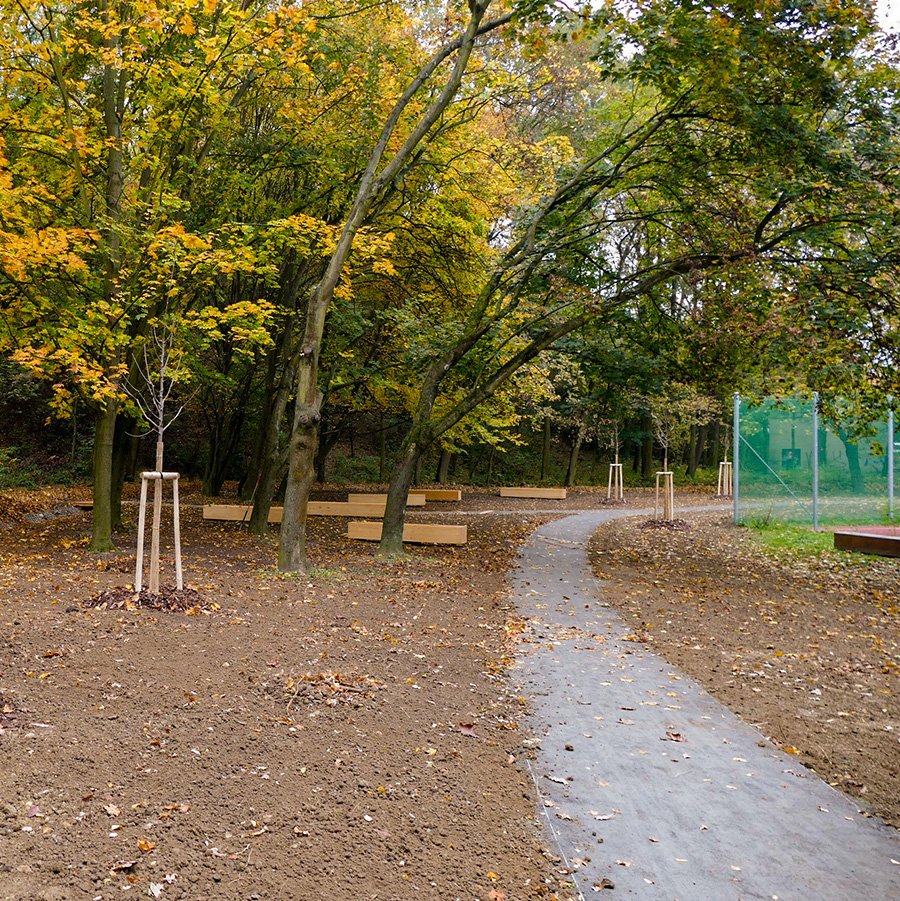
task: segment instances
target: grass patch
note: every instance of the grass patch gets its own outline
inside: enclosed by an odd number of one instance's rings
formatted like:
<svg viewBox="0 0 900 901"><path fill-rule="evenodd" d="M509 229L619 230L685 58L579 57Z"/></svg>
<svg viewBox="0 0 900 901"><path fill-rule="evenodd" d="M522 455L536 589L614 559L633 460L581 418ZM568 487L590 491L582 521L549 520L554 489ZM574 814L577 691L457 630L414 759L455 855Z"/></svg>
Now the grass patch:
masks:
<svg viewBox="0 0 900 901"><path fill-rule="evenodd" d="M832 529L818 532L814 532L810 526L767 521L762 519L745 523L756 543L777 557L793 559L816 557L827 557L845 562L850 560L859 564L868 563L881 558L877 556L835 549Z"/></svg>
<svg viewBox="0 0 900 901"><path fill-rule="evenodd" d="M752 523L748 524L755 541L767 549L780 555L803 556L818 556L833 550L833 535L830 531L824 532L814 532L811 528L799 525L780 523Z"/></svg>

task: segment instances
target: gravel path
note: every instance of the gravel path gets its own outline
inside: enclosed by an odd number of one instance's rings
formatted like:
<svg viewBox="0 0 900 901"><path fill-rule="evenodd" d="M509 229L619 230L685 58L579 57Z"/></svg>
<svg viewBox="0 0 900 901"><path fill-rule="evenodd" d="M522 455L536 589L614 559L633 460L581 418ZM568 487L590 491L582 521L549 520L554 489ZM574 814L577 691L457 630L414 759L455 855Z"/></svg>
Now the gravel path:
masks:
<svg viewBox="0 0 900 901"><path fill-rule="evenodd" d="M517 606L531 624L531 646L519 664L520 690L532 702L534 730L542 740L532 770L553 844L573 874L577 897L594 897L595 892L612 888L611 897L700 901L739 899L900 899L900 836L882 822L862 816L855 805L787 755L772 748L758 731L738 719L697 684L634 641L602 599L602 584L593 579L585 547L591 534L603 522L641 510L583 512L539 527L523 547L511 579Z"/></svg>

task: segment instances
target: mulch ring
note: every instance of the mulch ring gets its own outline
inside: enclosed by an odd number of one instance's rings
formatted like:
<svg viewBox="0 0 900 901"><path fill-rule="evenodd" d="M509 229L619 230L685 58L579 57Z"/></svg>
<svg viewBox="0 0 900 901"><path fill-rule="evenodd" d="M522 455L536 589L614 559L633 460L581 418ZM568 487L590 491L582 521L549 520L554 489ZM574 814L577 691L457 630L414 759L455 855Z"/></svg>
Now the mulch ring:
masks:
<svg viewBox="0 0 900 901"><path fill-rule="evenodd" d="M125 609L130 610L145 609L157 611L180 612L191 614L216 611L220 609L220 604L204 601L200 592L190 588L176 589L173 585L161 586L159 593L153 593L145 587L139 593L128 587L118 587L105 590L83 602L83 607L100 610L116 610Z"/></svg>
<svg viewBox="0 0 900 901"><path fill-rule="evenodd" d="M641 530L689 531L691 527L689 523L683 519L675 519L668 521L664 520L650 519L641 524Z"/></svg>

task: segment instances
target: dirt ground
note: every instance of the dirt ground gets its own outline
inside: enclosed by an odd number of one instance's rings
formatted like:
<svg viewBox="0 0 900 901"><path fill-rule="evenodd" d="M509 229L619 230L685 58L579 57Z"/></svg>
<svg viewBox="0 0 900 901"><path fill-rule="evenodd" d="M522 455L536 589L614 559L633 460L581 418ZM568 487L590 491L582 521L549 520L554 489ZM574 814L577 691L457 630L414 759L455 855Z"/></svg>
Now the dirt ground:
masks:
<svg viewBox="0 0 900 901"><path fill-rule="evenodd" d="M156 897L166 899L474 899L495 901L566 896L555 861L545 852L533 792L521 755L523 701L508 694L504 668L514 650L504 576L519 542L543 519L534 515L457 517L471 528L467 547L417 549L404 562L378 562L372 547L343 539L344 520L310 520L310 548L316 571L309 580L277 576L274 539L255 539L237 524L202 523L197 506L183 510L185 577L203 601L184 612L87 608L86 600L133 580L133 530L117 536L121 552L96 557L87 550L90 514L58 506L70 497L51 492L7 499L0 548L0 900L9 901Z"/></svg>
<svg viewBox="0 0 900 901"><path fill-rule="evenodd" d="M835 552L804 559L765 552L746 529L735 529L723 514L691 514L686 532L643 529L641 519L622 520L602 526L590 547L596 574L604 580L604 598L633 625L634 640L645 642L676 666L696 678L722 702L832 784L859 799L864 808L900 828L900 570L900 561Z"/></svg>

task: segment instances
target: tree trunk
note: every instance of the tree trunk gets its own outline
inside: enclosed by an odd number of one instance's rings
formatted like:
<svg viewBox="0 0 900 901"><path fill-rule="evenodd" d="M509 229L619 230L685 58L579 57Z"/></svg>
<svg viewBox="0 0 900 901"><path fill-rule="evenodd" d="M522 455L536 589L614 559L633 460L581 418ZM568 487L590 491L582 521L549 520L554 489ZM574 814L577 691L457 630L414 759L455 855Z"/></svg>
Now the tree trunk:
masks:
<svg viewBox="0 0 900 901"><path fill-rule="evenodd" d="M386 433L384 421L384 415L383 412L379 414L379 435L378 439L379 459L379 483L384 483L386 476Z"/></svg>
<svg viewBox="0 0 900 901"><path fill-rule="evenodd" d="M688 474L693 478L702 461L707 441L709 430L709 426L704 424L697 428L696 442L689 463L689 467Z"/></svg>
<svg viewBox="0 0 900 901"><path fill-rule="evenodd" d="M492 484L493 468L496 451L496 447L492 444L490 451L487 473L486 485L488 487Z"/></svg>
<svg viewBox="0 0 900 901"><path fill-rule="evenodd" d="M120 528L122 521L122 496L124 484L129 466L133 446L136 442L135 438L128 434L128 429L136 424L121 414L116 416L116 422L113 439L112 457L111 494L110 498L111 506L111 525L113 530Z"/></svg>
<svg viewBox="0 0 900 901"><path fill-rule="evenodd" d="M696 471L697 451L699 437L697 425L691 424L689 432L689 436L683 462L685 465L686 475L692 478Z"/></svg>
<svg viewBox="0 0 900 901"><path fill-rule="evenodd" d="M851 478L851 490L858 495L864 493L864 479L860 461L858 444L847 437L843 431L839 431L839 436L843 444Z"/></svg>
<svg viewBox="0 0 900 901"><path fill-rule="evenodd" d="M277 485L283 474L287 458L280 445L281 428L290 397L290 388L294 378L294 369L292 365L287 365L268 409L268 416L264 423L264 435L260 445L260 463L253 491L253 510L249 522L249 530L256 535L265 535L268 531L268 518Z"/></svg>
<svg viewBox="0 0 900 901"><path fill-rule="evenodd" d="M540 480L542 481L548 478L550 465L551 447L551 421L550 417L545 415L543 422L543 436L541 462Z"/></svg>
<svg viewBox="0 0 900 901"><path fill-rule="evenodd" d="M316 456L316 481L321 484L327 481L326 477L327 473L326 468L327 460L330 453L338 443L340 433L338 424L333 433L328 435L323 436L320 432Z"/></svg>
<svg viewBox="0 0 900 901"><path fill-rule="evenodd" d="M112 540L112 489L113 447L117 402L111 399L106 401L97 414L92 463L93 497L92 549L98 553L115 549Z"/></svg>
<svg viewBox="0 0 900 901"><path fill-rule="evenodd" d="M452 457L452 453L447 448L442 448L436 474L436 482L439 484L446 484L448 480L450 465Z"/></svg>
<svg viewBox="0 0 900 901"><path fill-rule="evenodd" d="M151 533L151 546L149 584L149 591L153 594L159 594L160 584L159 580L160 562L160 535L162 500L162 479L156 478L153 484L153 511ZM164 449L163 442L160 436L156 443L155 466L156 471L161 473L163 469L163 461Z"/></svg>
<svg viewBox="0 0 900 901"><path fill-rule="evenodd" d="M721 434L721 425L718 420L714 420L709 426L708 437L701 462L709 466L717 467L721 456L720 438Z"/></svg>
<svg viewBox="0 0 900 901"><path fill-rule="evenodd" d="M417 463L421 456L421 450L413 439L404 447L394 468L388 491L388 495L383 522L382 533L378 554L384 556L400 556L403 552L403 543L402 539L407 507L407 499L415 472Z"/></svg>
<svg viewBox="0 0 900 901"><path fill-rule="evenodd" d="M652 423L649 417L643 417L641 421L641 428L645 432L641 447L641 475L643 479L648 480L653 476L653 446Z"/></svg>
<svg viewBox="0 0 900 901"><path fill-rule="evenodd" d="M583 429L579 429L576 438L571 447L565 483L567 487L571 487L576 483L576 479L579 455L583 440Z"/></svg>
<svg viewBox="0 0 900 901"><path fill-rule="evenodd" d="M317 387L318 359L328 306L317 287L309 304L302 345L298 353L296 392L293 420L288 450L288 470L286 482L284 508L279 544L278 569L283 572L304 572L308 570L305 528L308 498L315 478L315 463L322 396ZM339 275L339 271L335 276L335 286Z"/></svg>

